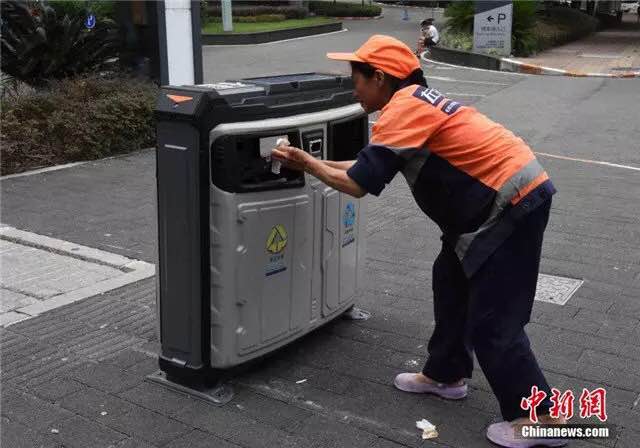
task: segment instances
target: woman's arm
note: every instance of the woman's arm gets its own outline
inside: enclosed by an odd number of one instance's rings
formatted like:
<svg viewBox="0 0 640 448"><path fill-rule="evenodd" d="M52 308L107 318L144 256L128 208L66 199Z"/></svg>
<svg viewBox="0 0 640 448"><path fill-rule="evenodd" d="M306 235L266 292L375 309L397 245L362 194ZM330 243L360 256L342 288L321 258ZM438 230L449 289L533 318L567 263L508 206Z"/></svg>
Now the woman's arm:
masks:
<svg viewBox="0 0 640 448"><path fill-rule="evenodd" d="M364 196L368 192L347 175L347 171L356 161L333 162L316 159L306 152L294 147L278 147L272 151L272 155L275 159L280 161L288 168L307 172L322 181L330 187L358 198Z"/></svg>
<svg viewBox="0 0 640 448"><path fill-rule="evenodd" d="M345 171L352 167L355 162L355 160L345 161L336 161L324 160L323 163L330 167L343 170Z"/></svg>
<svg viewBox="0 0 640 448"><path fill-rule="evenodd" d="M312 158L305 165L305 172L309 173L331 187L335 189L348 194L357 198L365 196L367 192L348 175L346 169L342 167L338 168L330 166L324 161ZM354 163L350 162L350 167Z"/></svg>

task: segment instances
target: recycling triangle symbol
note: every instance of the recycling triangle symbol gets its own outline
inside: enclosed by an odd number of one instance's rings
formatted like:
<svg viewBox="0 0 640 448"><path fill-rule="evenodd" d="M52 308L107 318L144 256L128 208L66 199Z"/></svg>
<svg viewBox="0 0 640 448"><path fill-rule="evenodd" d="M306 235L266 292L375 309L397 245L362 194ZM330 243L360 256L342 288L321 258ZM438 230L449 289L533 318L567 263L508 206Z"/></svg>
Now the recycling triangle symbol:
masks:
<svg viewBox="0 0 640 448"><path fill-rule="evenodd" d="M268 237L266 247L268 252L275 253L273 254L282 252L285 248L287 243L287 233L283 225L278 224L272 228Z"/></svg>

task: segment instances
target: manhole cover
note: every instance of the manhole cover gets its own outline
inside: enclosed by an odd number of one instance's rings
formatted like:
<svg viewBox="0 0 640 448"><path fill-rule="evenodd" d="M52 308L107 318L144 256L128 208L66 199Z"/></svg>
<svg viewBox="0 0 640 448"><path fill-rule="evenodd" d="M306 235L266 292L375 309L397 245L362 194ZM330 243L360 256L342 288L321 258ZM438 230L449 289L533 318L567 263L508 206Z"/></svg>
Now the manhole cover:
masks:
<svg viewBox="0 0 640 448"><path fill-rule="evenodd" d="M539 274L536 293L535 300L551 303L558 305L565 305L572 296L582 284L583 280L569 278L543 274Z"/></svg>

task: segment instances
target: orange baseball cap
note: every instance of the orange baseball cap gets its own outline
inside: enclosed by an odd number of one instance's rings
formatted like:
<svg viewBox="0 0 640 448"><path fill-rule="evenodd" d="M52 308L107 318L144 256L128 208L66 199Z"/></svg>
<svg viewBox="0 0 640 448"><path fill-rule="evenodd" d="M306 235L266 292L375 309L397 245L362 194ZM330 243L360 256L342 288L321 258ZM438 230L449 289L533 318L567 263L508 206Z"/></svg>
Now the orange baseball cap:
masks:
<svg viewBox="0 0 640 448"><path fill-rule="evenodd" d="M368 63L372 66L400 79L404 79L417 69L421 68L419 60L408 46L399 40L390 36L382 35L374 35L367 40L362 46L353 53L327 53L327 57L334 60L353 61Z"/></svg>

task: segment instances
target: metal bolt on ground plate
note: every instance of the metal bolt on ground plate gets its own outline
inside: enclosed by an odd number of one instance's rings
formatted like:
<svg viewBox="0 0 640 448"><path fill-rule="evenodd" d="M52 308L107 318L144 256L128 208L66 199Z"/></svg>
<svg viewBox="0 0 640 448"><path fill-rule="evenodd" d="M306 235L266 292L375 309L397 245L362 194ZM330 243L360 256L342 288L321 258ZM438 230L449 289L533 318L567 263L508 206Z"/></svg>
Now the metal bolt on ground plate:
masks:
<svg viewBox="0 0 640 448"><path fill-rule="evenodd" d="M202 384L194 385L184 385L173 381L167 378L166 374L161 370L147 376L145 380L157 383L173 390L184 393L196 398L218 405L223 405L229 402L233 398L234 394L233 388L229 385L224 383L219 383L211 386Z"/></svg>
<svg viewBox="0 0 640 448"><path fill-rule="evenodd" d="M371 317L371 313L367 311L354 306L350 307L343 315L344 318L350 320L367 320Z"/></svg>

